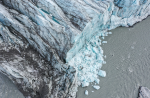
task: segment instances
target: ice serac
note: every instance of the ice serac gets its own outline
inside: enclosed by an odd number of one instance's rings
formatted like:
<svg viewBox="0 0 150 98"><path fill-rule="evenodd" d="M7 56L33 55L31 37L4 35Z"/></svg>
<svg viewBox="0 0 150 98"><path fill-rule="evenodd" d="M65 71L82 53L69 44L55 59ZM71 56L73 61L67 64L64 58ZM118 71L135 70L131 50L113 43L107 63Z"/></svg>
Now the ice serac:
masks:
<svg viewBox="0 0 150 98"><path fill-rule="evenodd" d="M74 26L81 30L83 30L87 23L91 21L95 16L101 13L104 13L109 7L109 1L113 1L111 0L52 0L55 1L57 5L59 5L62 10L63 10L65 14L71 21Z"/></svg>
<svg viewBox="0 0 150 98"><path fill-rule="evenodd" d="M11 2L8 0L3 0L4 4L10 8L17 10L18 11L15 11L11 9L5 8L2 4L0 9L4 11L1 11L1 21L4 25L9 26L9 28L13 29L18 32L22 34L34 48L36 48L41 54L42 55L49 60L52 58L58 59L56 60L60 62L61 62L61 60L65 59L66 56L65 55L70 48L72 44L71 43L71 39L73 35L74 37L74 33L69 34L67 31L66 33L64 27L52 20L49 15L48 15L36 7L35 5L28 1L24 0L12 0ZM52 63L55 63L54 60L52 60ZM21 12L21 14L19 13L17 12ZM29 7L29 9L26 8ZM5 14L4 12L5 10ZM20 31L22 32L19 32Z"/></svg>
<svg viewBox="0 0 150 98"><path fill-rule="evenodd" d="M43 11L52 17L53 20L59 24L62 24L60 25L64 26L66 32L70 34L71 36L72 34L72 38L75 38L73 37L77 35L82 32L76 28L71 22L69 18L65 16L64 12L62 10L59 6L60 5L57 5L54 1L50 0L32 0L35 5L36 5Z"/></svg>
<svg viewBox="0 0 150 98"><path fill-rule="evenodd" d="M139 89L139 91L138 98L150 98L150 90L146 87L142 87L142 85Z"/></svg>

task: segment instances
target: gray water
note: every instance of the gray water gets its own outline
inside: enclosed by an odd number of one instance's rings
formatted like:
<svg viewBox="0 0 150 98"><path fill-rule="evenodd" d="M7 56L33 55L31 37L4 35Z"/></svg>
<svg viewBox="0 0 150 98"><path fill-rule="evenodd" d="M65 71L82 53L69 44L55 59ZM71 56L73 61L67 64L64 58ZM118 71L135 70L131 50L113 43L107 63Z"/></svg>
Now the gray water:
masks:
<svg viewBox="0 0 150 98"><path fill-rule="evenodd" d="M24 98L23 94L22 94L12 82L11 80L1 73L0 74L0 98Z"/></svg>
<svg viewBox="0 0 150 98"><path fill-rule="evenodd" d="M83 88L79 87L78 90L77 94L77 98L137 98L138 96L138 90L139 86L145 86L149 88L150 88L150 17L146 18L148 19L141 21L143 22L138 23L132 27L128 28L124 27L120 27L113 30L112 31L113 34L106 37L107 44L102 45L102 47L104 51L104 55L108 57L104 60L107 62L104 66L103 64L102 70L106 70L107 74L106 78L104 78L100 77L100 82L99 86L102 87L98 90L95 90L91 85L88 87ZM85 89L89 91L89 95L88 96L84 95L84 94ZM90 92L93 91L95 92Z"/></svg>

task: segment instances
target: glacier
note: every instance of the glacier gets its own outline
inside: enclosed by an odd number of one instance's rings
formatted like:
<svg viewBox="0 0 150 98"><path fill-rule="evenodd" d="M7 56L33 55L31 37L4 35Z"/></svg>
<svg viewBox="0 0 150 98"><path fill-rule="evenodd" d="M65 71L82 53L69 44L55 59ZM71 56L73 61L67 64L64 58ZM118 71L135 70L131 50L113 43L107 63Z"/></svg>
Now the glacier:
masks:
<svg viewBox="0 0 150 98"><path fill-rule="evenodd" d="M101 46L102 44L106 44L105 37L111 34L110 30L114 29L120 26L130 27L146 18L150 13L150 0L0 0L0 71L6 75L18 86L19 90L23 93L25 97L38 98L75 98L78 86L86 87L92 82L99 84L100 81L98 76L106 77L106 72L101 69L102 65L106 63L104 60L105 56L103 54L104 52ZM92 87L98 88L96 85Z"/></svg>

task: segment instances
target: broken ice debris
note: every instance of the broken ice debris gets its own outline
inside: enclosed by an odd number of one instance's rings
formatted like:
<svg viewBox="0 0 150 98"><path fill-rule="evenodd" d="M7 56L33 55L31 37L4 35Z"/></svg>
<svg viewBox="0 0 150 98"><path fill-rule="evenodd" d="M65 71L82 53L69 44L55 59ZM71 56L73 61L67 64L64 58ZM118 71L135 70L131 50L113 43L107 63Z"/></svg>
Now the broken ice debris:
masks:
<svg viewBox="0 0 150 98"><path fill-rule="evenodd" d="M101 69L98 73L98 75L102 77L106 77L106 72L102 70Z"/></svg>
<svg viewBox="0 0 150 98"><path fill-rule="evenodd" d="M102 43L107 43L107 41L103 41Z"/></svg>
<svg viewBox="0 0 150 98"><path fill-rule="evenodd" d="M86 95L88 95L88 91L86 89L85 94Z"/></svg>
<svg viewBox="0 0 150 98"><path fill-rule="evenodd" d="M96 90L100 89L100 86L93 86Z"/></svg>

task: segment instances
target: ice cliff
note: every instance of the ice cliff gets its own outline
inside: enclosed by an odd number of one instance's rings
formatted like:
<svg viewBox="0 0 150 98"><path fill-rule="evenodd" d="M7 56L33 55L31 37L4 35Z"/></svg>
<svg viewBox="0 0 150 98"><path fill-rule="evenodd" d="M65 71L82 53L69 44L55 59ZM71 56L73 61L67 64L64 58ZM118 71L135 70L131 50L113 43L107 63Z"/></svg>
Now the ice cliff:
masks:
<svg viewBox="0 0 150 98"><path fill-rule="evenodd" d="M150 13L150 0L0 0L0 54L1 58L0 67L0 71L5 74L17 85L19 89L23 92L24 96L30 96L33 98L75 98L77 90L78 85L82 85L83 87L88 86L90 82L96 82L98 85L100 81L98 78L98 75L104 77L106 76L106 71L100 70L103 64L105 64L102 47L100 46L107 41L103 41L106 36L112 33L108 31L117 27L122 26L128 27L142 20L147 17Z"/></svg>

